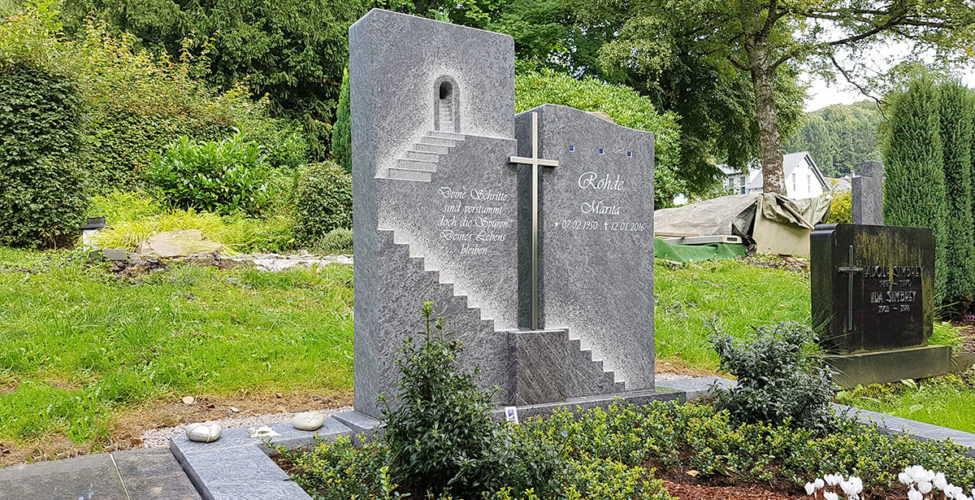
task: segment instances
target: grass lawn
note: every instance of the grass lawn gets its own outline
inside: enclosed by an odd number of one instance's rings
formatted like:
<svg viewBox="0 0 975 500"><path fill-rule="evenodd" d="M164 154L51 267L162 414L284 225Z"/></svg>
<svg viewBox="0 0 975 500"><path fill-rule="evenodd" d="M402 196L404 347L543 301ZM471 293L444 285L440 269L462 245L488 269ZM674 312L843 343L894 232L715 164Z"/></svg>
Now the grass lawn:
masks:
<svg viewBox="0 0 975 500"><path fill-rule="evenodd" d="M970 412L975 406L975 372L970 371L959 375L953 375L920 381L916 383L912 381L883 385L873 385L839 393L837 399L841 403L860 408L969 432L975 432L975 413Z"/></svg>
<svg viewBox="0 0 975 500"><path fill-rule="evenodd" d="M299 270L274 274L245 269L223 270L191 265L173 265L167 271L120 280L101 266L86 265L80 252L45 253L16 251L0 247L0 452L4 442L22 445L53 436L65 437L78 444L110 443L115 418L122 412L150 401L169 400L183 396L230 397L243 393L331 393L347 399L352 387L352 267L332 266L317 271Z"/></svg>
<svg viewBox="0 0 975 500"><path fill-rule="evenodd" d="M732 335L749 331L752 325L760 326L785 321L810 322L810 293L808 276L803 273L756 266L740 260L718 260L673 267L657 261L655 268L655 340L657 358L678 365L704 369L716 369L719 360L708 343L713 318L719 327Z"/></svg>
<svg viewBox="0 0 975 500"><path fill-rule="evenodd" d="M194 265L173 265L164 271L119 280L104 264L89 264L81 252L30 252L0 248L0 465L25 458L51 456L66 450L98 450L126 444L127 436L119 428L141 429L193 420L226 417L227 413L186 413L179 400L190 395L222 408L234 406L272 412L284 405L290 410L304 410L326 398L347 403L352 392L352 266L330 266L317 271L299 270L273 274L249 269L224 270ZM728 260L678 266L656 262L656 348L659 361L695 372L715 370L718 360L707 342L712 318L727 332L739 335L754 326L784 321L809 322L809 285L806 273L757 266L743 261ZM954 339L951 328L939 325L935 332L943 344ZM46 449L36 447L54 442L61 443Z"/></svg>

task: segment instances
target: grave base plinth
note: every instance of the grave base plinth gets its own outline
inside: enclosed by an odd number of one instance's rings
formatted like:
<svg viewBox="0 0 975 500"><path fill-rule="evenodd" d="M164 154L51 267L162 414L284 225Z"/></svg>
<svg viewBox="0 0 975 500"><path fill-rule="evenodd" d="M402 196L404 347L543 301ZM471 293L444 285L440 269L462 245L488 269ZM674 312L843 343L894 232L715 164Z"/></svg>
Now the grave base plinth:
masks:
<svg viewBox="0 0 975 500"><path fill-rule="evenodd" d="M835 371L834 382L845 390L861 385L889 383L901 380L925 378L943 375L953 370L951 348L946 346L931 345L897 349L843 354L828 354L821 357Z"/></svg>
<svg viewBox="0 0 975 500"><path fill-rule="evenodd" d="M525 405L517 405L518 417L520 421L534 417L546 417L561 409L575 413L583 412L596 408L606 408L618 402L624 405L631 404L638 407L649 404L655 401L673 401L684 402L686 397L686 391L668 389L660 388L630 391L618 393L578 397L556 402ZM500 409L493 414L498 420L504 419L504 411Z"/></svg>
<svg viewBox="0 0 975 500"><path fill-rule="evenodd" d="M563 329L533 330L520 329L508 331L509 361L510 403L516 406L562 401L566 400L567 356L568 331Z"/></svg>

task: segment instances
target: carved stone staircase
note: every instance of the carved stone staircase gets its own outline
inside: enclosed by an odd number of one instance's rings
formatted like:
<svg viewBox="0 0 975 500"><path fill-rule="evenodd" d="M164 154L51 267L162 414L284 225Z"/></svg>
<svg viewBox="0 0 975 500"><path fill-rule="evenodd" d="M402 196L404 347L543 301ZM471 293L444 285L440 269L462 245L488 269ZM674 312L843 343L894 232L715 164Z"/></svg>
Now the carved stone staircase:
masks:
<svg viewBox="0 0 975 500"><path fill-rule="evenodd" d="M580 339L569 339L568 350L570 358L568 365L567 384L566 392L569 398L597 394L611 394L625 392L625 383L621 380L617 380L617 375L612 371L604 369L603 361L594 359L592 350L583 349Z"/></svg>
<svg viewBox="0 0 975 500"><path fill-rule="evenodd" d="M381 239L392 242L394 255L389 256L394 262L406 262L409 270L427 276L422 282L432 282L441 289L429 290L424 299L440 296L437 309L447 309L455 312L459 311L471 320L484 322L484 328L503 336L505 332L496 330L494 319L484 317L482 309L466 294L459 290L455 284L445 279L440 271L430 264L423 256L416 254L413 248L407 243L400 241L393 230L379 230ZM569 338L567 367L566 394L570 398L600 394L612 394L624 392L625 384L614 372L605 370L602 360L594 359L592 350L583 348L581 340ZM444 296L449 303L442 303Z"/></svg>
<svg viewBox="0 0 975 500"><path fill-rule="evenodd" d="M465 135L456 133L435 131L430 131L425 134L396 160L396 166L387 169L387 178L400 180L420 182L430 182L435 172L441 159L449 153L451 149L456 147L465 140Z"/></svg>

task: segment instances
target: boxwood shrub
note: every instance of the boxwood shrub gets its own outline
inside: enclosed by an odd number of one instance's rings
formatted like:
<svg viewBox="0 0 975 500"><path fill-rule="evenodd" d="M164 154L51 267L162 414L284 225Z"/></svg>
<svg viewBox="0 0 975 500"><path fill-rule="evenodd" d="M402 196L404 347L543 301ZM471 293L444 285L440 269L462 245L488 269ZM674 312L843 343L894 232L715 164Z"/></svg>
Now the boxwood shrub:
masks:
<svg viewBox="0 0 975 500"><path fill-rule="evenodd" d="M297 206L295 235L298 244L308 247L314 246L327 233L339 228L352 228L352 177L333 161L309 165L302 173L298 181L296 201Z"/></svg>

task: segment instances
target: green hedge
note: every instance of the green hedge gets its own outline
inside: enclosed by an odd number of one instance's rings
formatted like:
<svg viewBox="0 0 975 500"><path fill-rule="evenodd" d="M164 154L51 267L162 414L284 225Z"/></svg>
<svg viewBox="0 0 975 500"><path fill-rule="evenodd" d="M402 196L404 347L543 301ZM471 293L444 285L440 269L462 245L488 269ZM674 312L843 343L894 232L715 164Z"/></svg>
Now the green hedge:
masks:
<svg viewBox="0 0 975 500"><path fill-rule="evenodd" d="M90 189L93 194L107 194L116 190L131 190L141 187L143 177L149 165L151 154L162 150L181 136L187 136L202 140L216 140L232 133L230 128L219 124L177 115L148 115L132 112L117 112L109 113L102 110L92 110L89 114L83 137L85 162Z"/></svg>
<svg viewBox="0 0 975 500"><path fill-rule="evenodd" d="M81 101L76 83L71 79L20 63L5 66L0 65L0 198L0 245L37 248L67 246L77 237L86 206L82 173L77 160L81 114Z"/></svg>

